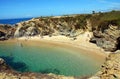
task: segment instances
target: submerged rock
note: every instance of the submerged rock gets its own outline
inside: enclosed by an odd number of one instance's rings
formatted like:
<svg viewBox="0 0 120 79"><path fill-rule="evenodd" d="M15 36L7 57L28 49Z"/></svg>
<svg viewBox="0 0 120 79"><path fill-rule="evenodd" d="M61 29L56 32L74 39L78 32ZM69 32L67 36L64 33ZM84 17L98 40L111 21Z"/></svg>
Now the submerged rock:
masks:
<svg viewBox="0 0 120 79"><path fill-rule="evenodd" d="M0 72L2 72L7 70L11 70L11 69L6 63L4 60L5 59L0 58Z"/></svg>
<svg viewBox="0 0 120 79"><path fill-rule="evenodd" d="M19 72L16 71L11 68L10 69L10 65L9 67L4 60L5 59L0 58L0 79L82 79L84 78L68 76L67 77L62 75L56 75L51 73L47 74L36 73L28 72L23 73ZM88 77L83 77L86 78Z"/></svg>

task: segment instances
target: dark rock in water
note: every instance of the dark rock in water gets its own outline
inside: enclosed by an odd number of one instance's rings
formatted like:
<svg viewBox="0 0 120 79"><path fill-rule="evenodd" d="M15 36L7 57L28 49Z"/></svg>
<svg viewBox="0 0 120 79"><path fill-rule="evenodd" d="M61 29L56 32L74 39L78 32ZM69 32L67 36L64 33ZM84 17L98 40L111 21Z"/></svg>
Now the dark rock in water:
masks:
<svg viewBox="0 0 120 79"><path fill-rule="evenodd" d="M119 47L118 48L119 44L119 41L117 41L118 37L120 37L120 29L119 31L118 26L115 26L109 25L109 28L104 30L103 33L101 30L97 31L94 31L93 34L94 38L93 36L90 40L90 42L98 44L96 45L102 48L106 51L112 51L112 52L117 50Z"/></svg>
<svg viewBox="0 0 120 79"><path fill-rule="evenodd" d="M10 70L11 69L6 63L4 60L5 59L0 58L0 73L1 71Z"/></svg>
<svg viewBox="0 0 120 79"><path fill-rule="evenodd" d="M18 72L10 68L6 63L4 59L0 58L0 79L82 79L77 77L76 78L74 77L70 77L66 76L68 77L61 75L56 75L51 73L45 74L38 73L26 72L24 73ZM53 70L57 73L59 73L59 71L55 69ZM16 64L17 66L17 63Z"/></svg>

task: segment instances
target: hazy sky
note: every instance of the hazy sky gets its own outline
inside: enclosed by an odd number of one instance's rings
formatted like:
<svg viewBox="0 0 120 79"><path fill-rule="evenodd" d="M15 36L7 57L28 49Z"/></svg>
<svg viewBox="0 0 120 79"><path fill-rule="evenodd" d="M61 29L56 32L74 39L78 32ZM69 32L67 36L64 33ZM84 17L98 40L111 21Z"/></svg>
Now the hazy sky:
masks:
<svg viewBox="0 0 120 79"><path fill-rule="evenodd" d="M120 0L0 0L0 19L13 18L30 17L42 16L53 15L58 15L71 14L88 13L92 12L93 10L96 11L105 11L115 9L120 9Z"/></svg>

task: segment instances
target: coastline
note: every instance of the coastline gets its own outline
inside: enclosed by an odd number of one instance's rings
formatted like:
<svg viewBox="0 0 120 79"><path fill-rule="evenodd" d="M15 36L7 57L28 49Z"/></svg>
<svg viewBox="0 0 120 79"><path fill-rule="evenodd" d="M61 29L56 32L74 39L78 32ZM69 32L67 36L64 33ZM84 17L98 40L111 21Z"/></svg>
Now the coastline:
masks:
<svg viewBox="0 0 120 79"><path fill-rule="evenodd" d="M108 54L109 53L107 53L101 48L96 46L96 45L89 42L90 37L85 36L89 33L87 32L84 34L78 36L76 40L72 40L71 38L64 36L62 36L58 35L60 36L56 36L48 37L50 36L45 36L42 38L39 36L26 37L22 37L14 39L7 40L7 42L13 42L17 41L15 42L20 42L24 44L25 42L34 43L38 44L38 42L42 45L46 44L47 45L52 46L50 47L55 47L64 48L71 51L76 51L81 53L87 56L91 56L91 58L96 59L99 61L100 61L104 62L105 58Z"/></svg>
<svg viewBox="0 0 120 79"><path fill-rule="evenodd" d="M57 36L48 37L50 36L44 36L42 39L40 36L24 37L17 38L11 39L5 41L1 41L1 43L19 43L23 45L23 46L28 44L29 45L35 45L33 44L37 45L35 44L42 45L46 45L52 47L56 47L66 49L70 51L72 52L70 53L78 52L82 53L84 55L91 58L91 59L96 61L100 63L100 67L105 61L105 59L108 54L109 53L104 52L101 48L96 46L96 45L89 42L90 37L87 37L87 34L85 33L78 36L76 40L72 40L71 38L64 36L59 36L61 35ZM76 53L78 54L74 53L76 54L76 57L79 53ZM68 76L67 78L69 79Z"/></svg>

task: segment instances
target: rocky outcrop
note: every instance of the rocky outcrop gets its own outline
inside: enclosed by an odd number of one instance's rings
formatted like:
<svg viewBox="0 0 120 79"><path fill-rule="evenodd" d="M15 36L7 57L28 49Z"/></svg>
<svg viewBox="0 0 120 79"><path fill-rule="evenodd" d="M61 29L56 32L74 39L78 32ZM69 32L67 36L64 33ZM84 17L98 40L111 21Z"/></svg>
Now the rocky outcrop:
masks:
<svg viewBox="0 0 120 79"><path fill-rule="evenodd" d="M118 39L120 36L120 31L119 26L116 26L110 25L107 27L109 28L102 31L103 30L96 31L96 29L93 33L94 37L91 38L90 42L95 43L100 47L104 49L106 51L113 51L111 52L118 50L119 48L119 43Z"/></svg>
<svg viewBox="0 0 120 79"><path fill-rule="evenodd" d="M43 36L48 35L50 36L55 35L63 35L73 37L79 35L81 32L82 31L87 29L86 25L87 21L86 23L86 16L88 15L83 15L79 16L79 15L77 16L71 16L58 18L56 17L49 17L51 18L47 17L43 18L43 17L38 18L34 18L28 21L23 22L16 24L16 27L17 29L14 35L15 37L28 36L39 35ZM81 17L81 16L85 16L84 17L84 18L82 17L82 20Z"/></svg>
<svg viewBox="0 0 120 79"><path fill-rule="evenodd" d="M0 40L5 40L14 36L15 28L10 25L5 25L7 24L3 25L5 24L0 24Z"/></svg>
<svg viewBox="0 0 120 79"><path fill-rule="evenodd" d="M39 34L39 30L35 25L34 23L25 23L24 21L24 24L20 23L16 24L16 28L17 28L14 34L15 37L27 36L31 36Z"/></svg>
<svg viewBox="0 0 120 79"><path fill-rule="evenodd" d="M22 74L18 73L9 73L1 72L0 75L0 79L76 79L73 77L67 77L58 75L50 74L44 74L30 73L26 73Z"/></svg>
<svg viewBox="0 0 120 79"><path fill-rule="evenodd" d="M0 72L7 70L11 70L11 69L6 63L4 60L5 59L0 58Z"/></svg>
<svg viewBox="0 0 120 79"><path fill-rule="evenodd" d="M106 59L105 63L102 65L101 69L96 75L89 79L120 79L120 50L119 50L115 53L113 53L109 55Z"/></svg>

